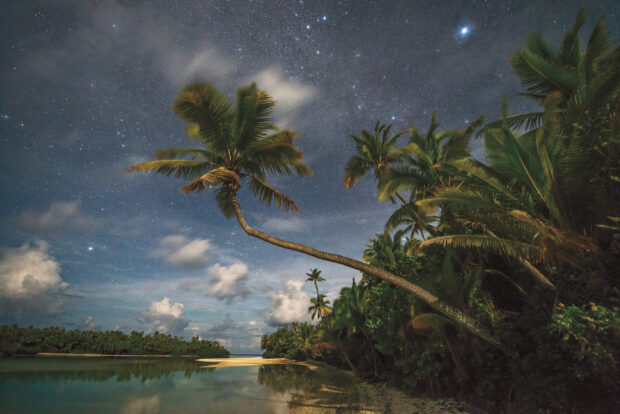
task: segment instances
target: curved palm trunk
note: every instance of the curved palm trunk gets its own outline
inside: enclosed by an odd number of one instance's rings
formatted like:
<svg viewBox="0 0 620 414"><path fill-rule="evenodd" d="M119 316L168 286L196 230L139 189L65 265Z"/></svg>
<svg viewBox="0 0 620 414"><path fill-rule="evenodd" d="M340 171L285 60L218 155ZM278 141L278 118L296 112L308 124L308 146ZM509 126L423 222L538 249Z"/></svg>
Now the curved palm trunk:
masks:
<svg viewBox="0 0 620 414"><path fill-rule="evenodd" d="M277 246L296 251L324 260L340 264L369 274L391 283L408 291L433 308L458 324L489 343L507 353L501 342L496 338L483 326L479 322L457 309L447 304L431 293L419 286L389 272L366 263L344 256L319 250L305 245L280 239L250 227L242 214L236 195L232 195L231 200L237 218L244 231L249 235L260 239Z"/></svg>

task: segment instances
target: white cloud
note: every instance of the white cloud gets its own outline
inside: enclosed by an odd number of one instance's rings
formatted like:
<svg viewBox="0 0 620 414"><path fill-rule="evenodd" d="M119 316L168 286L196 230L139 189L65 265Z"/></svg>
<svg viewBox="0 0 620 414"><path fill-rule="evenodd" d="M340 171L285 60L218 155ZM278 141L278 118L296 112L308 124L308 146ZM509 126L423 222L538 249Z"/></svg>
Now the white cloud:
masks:
<svg viewBox="0 0 620 414"><path fill-rule="evenodd" d="M95 330L98 328L98 324L94 319L92 316L86 316L82 321L80 325L80 329L87 330Z"/></svg>
<svg viewBox="0 0 620 414"><path fill-rule="evenodd" d="M264 222L262 227L267 231L290 232L301 232L307 230L308 228L307 222L297 217L292 217L290 218L269 218Z"/></svg>
<svg viewBox="0 0 620 414"><path fill-rule="evenodd" d="M249 292L245 283L247 279L248 269L246 264L242 263L236 263L228 267L215 263L208 271L209 278L207 281L207 291L212 295L220 299L225 299L230 302L234 298L238 296L246 297Z"/></svg>
<svg viewBox="0 0 620 414"><path fill-rule="evenodd" d="M155 256L161 258L168 263L191 269L196 269L205 266L208 260L206 253L213 247L210 241L205 239L196 239L192 240L182 235L172 235L163 238L160 243L160 247L154 252Z"/></svg>
<svg viewBox="0 0 620 414"><path fill-rule="evenodd" d="M232 346L232 340L227 338L215 338L217 339L213 339L225 348L229 350Z"/></svg>
<svg viewBox="0 0 620 414"><path fill-rule="evenodd" d="M312 100L316 93L315 89L311 86L307 85L285 78L283 71L279 66L271 66L252 77L251 81L256 82L259 89L265 91L274 98L276 102L275 113L277 120L276 124L282 127L286 127L295 116L299 108Z"/></svg>
<svg viewBox="0 0 620 414"><path fill-rule="evenodd" d="M49 247L47 243L40 241L34 246L26 244L18 248L0 248L0 314L6 314L18 316L35 313L45 315L59 314L63 309L64 303L63 292L68 288L68 283L64 282L60 275L60 264L47 252Z"/></svg>
<svg viewBox="0 0 620 414"><path fill-rule="evenodd" d="M154 301L150 303L149 310L144 316L145 323L154 323L156 326L156 330L163 333L169 333L173 335L179 335L189 324L189 320L184 317L184 305L180 303L174 303L173 305L168 297L164 297L161 301Z"/></svg>
<svg viewBox="0 0 620 414"><path fill-rule="evenodd" d="M75 231L92 231L99 227L99 223L93 218L81 211L79 205L79 200L73 201L52 203L46 211L40 212L29 210L24 211L17 219L20 224L27 228L40 233Z"/></svg>
<svg viewBox="0 0 620 414"><path fill-rule="evenodd" d="M298 280L288 280L285 285L283 290L270 294L270 306L271 310L266 320L269 325L274 326L279 326L289 324L292 322L301 322L309 320L309 315L307 310L310 305L309 297L302 289L305 282Z"/></svg>
<svg viewBox="0 0 620 414"><path fill-rule="evenodd" d="M41 77L53 80L68 78L76 68L89 68L99 64L107 64L118 68L137 60L149 62L149 66L158 70L175 87L198 77L219 80L229 77L234 68L232 62L203 40L187 41L192 26L172 18L156 8L137 5L122 5L113 0L95 5L76 4L77 13L81 16L80 28L67 35L57 48L53 48L31 52L23 58L25 64ZM113 86L113 80L110 76L94 82L89 78L92 87L103 89L108 85ZM117 52L121 49L130 51L124 55Z"/></svg>

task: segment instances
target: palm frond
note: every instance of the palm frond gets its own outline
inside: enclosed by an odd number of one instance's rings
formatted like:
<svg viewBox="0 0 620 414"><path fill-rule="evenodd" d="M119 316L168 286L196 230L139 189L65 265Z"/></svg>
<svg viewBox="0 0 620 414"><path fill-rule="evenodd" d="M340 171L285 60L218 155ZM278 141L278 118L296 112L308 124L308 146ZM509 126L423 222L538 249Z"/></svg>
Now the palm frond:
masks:
<svg viewBox="0 0 620 414"><path fill-rule="evenodd" d="M510 63L517 75L528 92L536 94L547 94L557 90L561 92L566 96L569 96L571 92L576 86L578 81L576 73L566 66L554 61L547 60L534 54L528 50L521 50L510 59Z"/></svg>
<svg viewBox="0 0 620 414"><path fill-rule="evenodd" d="M171 149L157 150L155 152L156 158L159 160L165 159L169 159L188 156L198 157L204 160L210 161L214 161L218 159L218 155L210 151L206 150L191 148L169 148Z"/></svg>
<svg viewBox="0 0 620 414"><path fill-rule="evenodd" d="M356 154L348 159L345 166L345 172L344 176L345 188L351 189L357 181L367 174L372 166L366 159L361 157Z"/></svg>
<svg viewBox="0 0 620 414"><path fill-rule="evenodd" d="M195 136L200 136L210 149L216 152L224 152L231 144L232 117L234 113L228 100L215 86L207 83L194 83L188 85L182 89L173 104L173 111L182 119L190 123ZM198 128L196 131L196 124Z"/></svg>
<svg viewBox="0 0 620 414"><path fill-rule="evenodd" d="M449 235L447 236L440 236L429 239L420 243L419 248L425 248L434 245L440 245L446 247L473 249L477 249L490 252L515 259L524 258L533 262L539 262L546 258L543 250L537 246L532 244L506 239L493 237L489 235Z"/></svg>
<svg viewBox="0 0 620 414"><path fill-rule="evenodd" d="M585 12L585 7L582 7L578 12L574 25L564 37L562 40L558 53L558 59L562 64L576 68L579 64L581 59L579 32L581 28L585 23L586 19Z"/></svg>
<svg viewBox="0 0 620 414"><path fill-rule="evenodd" d="M209 184L216 185L220 185L226 183L234 189L240 189L240 183L239 176L234 172L222 167L217 167L189 183L181 189L185 193L200 191L206 188Z"/></svg>
<svg viewBox="0 0 620 414"><path fill-rule="evenodd" d="M296 203L290 198L273 187L256 177L250 177L248 185L253 194L264 204L270 205L272 201L280 208L285 211L294 210L300 214L300 210Z"/></svg>
<svg viewBox="0 0 620 414"><path fill-rule="evenodd" d="M160 174L169 175L174 173L175 177L185 179L193 179L207 172L213 166L209 162L194 160L156 160L137 164L132 166L127 169L128 172L135 171L155 171Z"/></svg>
<svg viewBox="0 0 620 414"><path fill-rule="evenodd" d="M250 144L256 140L261 138L271 127L270 118L273 112L273 108L275 104L274 100L266 93L257 89L256 84L252 83L251 85L238 89L237 94L236 129L236 148L242 151Z"/></svg>

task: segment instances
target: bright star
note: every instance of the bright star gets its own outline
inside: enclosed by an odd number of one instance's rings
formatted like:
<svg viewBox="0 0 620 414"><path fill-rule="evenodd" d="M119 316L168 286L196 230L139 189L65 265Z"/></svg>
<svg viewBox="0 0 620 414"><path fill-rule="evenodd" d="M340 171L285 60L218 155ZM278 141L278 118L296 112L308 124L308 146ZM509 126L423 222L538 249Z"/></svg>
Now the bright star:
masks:
<svg viewBox="0 0 620 414"><path fill-rule="evenodd" d="M471 33L471 27L469 26L462 26L458 31L458 37L462 39L467 38Z"/></svg>
<svg viewBox="0 0 620 414"><path fill-rule="evenodd" d="M88 251L93 251L94 249L94 247L92 246L88 246Z"/></svg>

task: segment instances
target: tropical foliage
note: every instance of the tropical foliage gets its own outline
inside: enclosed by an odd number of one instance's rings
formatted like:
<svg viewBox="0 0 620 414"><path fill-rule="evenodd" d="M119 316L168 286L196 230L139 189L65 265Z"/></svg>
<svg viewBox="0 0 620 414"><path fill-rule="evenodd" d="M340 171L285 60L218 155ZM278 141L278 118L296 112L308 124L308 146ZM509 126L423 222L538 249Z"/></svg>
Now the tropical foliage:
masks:
<svg viewBox="0 0 620 414"><path fill-rule="evenodd" d="M218 343L214 341L202 340L198 337L193 337L190 341L157 332L145 335L141 332L132 331L129 335L119 331L94 331L66 330L60 327L38 328L31 327L21 328L16 325L0 325L0 355L35 354L40 352L57 353L84 353L126 355L194 355L204 357L229 357L229 352Z"/></svg>
<svg viewBox="0 0 620 414"><path fill-rule="evenodd" d="M361 282L342 289L330 313L317 323L313 357L356 372L359 376L379 378L411 391L460 396L492 412L618 412L618 369L620 333L620 161L620 48L612 42L600 18L590 35L584 51L580 44L580 31L585 23L585 11L579 10L575 23L554 50L539 32L531 35L510 62L524 88L522 95L541 104L539 112L511 115L505 102L501 105L502 118L485 124L482 116L463 130L440 131L435 115L424 134L414 127L390 137L390 129L377 122L374 134L364 131L355 140L355 151L345 168L345 183L348 188L374 168L380 202L397 196L401 202L385 225L385 231L371 240L363 254L365 262L399 276L441 299L443 303L491 330L502 346L494 347L456 319L370 272L363 272ZM474 158L469 151L475 136L483 136L484 157ZM398 138L408 139L399 147Z"/></svg>

